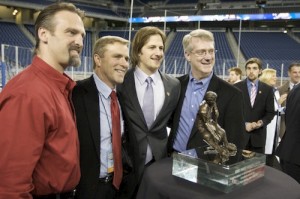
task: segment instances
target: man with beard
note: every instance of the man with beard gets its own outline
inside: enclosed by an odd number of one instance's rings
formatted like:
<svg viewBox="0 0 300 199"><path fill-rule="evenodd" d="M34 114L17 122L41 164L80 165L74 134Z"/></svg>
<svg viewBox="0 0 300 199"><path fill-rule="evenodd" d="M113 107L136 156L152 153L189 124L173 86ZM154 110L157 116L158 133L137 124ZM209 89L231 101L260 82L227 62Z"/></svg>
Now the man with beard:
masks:
<svg viewBox="0 0 300 199"><path fill-rule="evenodd" d="M203 100L206 92L211 91L215 92L218 96L216 100L217 106L219 110L219 116L217 122L226 132L228 141L236 145L239 150L244 148L243 138L244 134L243 104L241 92L227 82L218 77L213 73L213 69L215 62L215 48L214 37L211 32L201 29L197 29L184 36L183 41L183 45L185 57L191 66L191 72L183 76L179 77L181 84L181 93L178 105L177 105L173 119L173 123L168 144L168 153L181 152L189 149L207 145L203 139L203 135L198 132L196 119L199 106Z"/></svg>
<svg viewBox="0 0 300 199"><path fill-rule="evenodd" d="M0 198L18 199L23 198L72 198L74 189L80 179L79 156L79 144L73 107L71 100L71 92L76 83L63 72L69 66L77 66L81 65L80 56L83 46L83 40L85 33L83 21L84 13L69 3L58 3L49 6L42 10L36 20L35 26L36 44L35 54L31 65L8 82L0 95L0 130L1 134L0 145Z"/></svg>
<svg viewBox="0 0 300 199"><path fill-rule="evenodd" d="M120 183L123 177L122 166L117 158L121 153L116 150L121 149L121 133L123 133L123 118L119 107L117 122L114 123L112 104L118 104L116 97L116 85L122 83L129 66L129 51L128 47L129 41L119 37L113 36L105 36L97 40L94 46L93 53L94 65L93 63L94 72L92 76L84 80L78 81L73 93L73 101L76 114L78 131L80 143L80 155L81 179L79 184L76 189L76 199L87 199L98 198L113 199L117 196L120 190ZM115 131L115 127L120 127Z"/></svg>
<svg viewBox="0 0 300 199"><path fill-rule="evenodd" d="M234 85L241 90L243 94L244 106L244 112L246 132L245 141L246 145L246 149L255 152L264 153L265 149L266 137L266 128L273 118L275 114L274 107L274 101L273 88L270 86L258 80L262 70L262 63L260 59L256 58L251 58L246 61L245 67L246 73L247 78L244 80L235 84Z"/></svg>

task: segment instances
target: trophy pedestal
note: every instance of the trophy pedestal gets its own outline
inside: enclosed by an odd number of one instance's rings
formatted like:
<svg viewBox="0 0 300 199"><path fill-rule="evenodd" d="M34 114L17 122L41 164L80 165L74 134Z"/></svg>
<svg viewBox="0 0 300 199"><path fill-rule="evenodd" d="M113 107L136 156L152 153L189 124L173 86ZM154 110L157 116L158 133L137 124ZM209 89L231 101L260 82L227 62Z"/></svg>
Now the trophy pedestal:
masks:
<svg viewBox="0 0 300 199"><path fill-rule="evenodd" d="M248 151L242 150L237 150L237 152L234 156L230 156L228 161L223 164L218 164L214 163L218 155L214 150L210 150L206 147L200 147L193 149L189 150L173 155L173 162L172 173L173 175L187 180L196 183L221 191L225 193L228 193L239 187L243 186L264 176L265 166L265 160L266 158L264 154L256 153Z"/></svg>

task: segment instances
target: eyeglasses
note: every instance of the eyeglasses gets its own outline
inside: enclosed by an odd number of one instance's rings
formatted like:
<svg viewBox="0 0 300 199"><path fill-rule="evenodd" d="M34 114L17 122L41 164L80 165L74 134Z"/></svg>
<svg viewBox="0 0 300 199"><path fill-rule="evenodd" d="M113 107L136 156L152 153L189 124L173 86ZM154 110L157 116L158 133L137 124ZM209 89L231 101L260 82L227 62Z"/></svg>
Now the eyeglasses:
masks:
<svg viewBox="0 0 300 199"><path fill-rule="evenodd" d="M208 54L212 56L213 55L218 51L214 49L210 49L208 50L204 50L190 51L192 53L198 57L203 57L207 55Z"/></svg>

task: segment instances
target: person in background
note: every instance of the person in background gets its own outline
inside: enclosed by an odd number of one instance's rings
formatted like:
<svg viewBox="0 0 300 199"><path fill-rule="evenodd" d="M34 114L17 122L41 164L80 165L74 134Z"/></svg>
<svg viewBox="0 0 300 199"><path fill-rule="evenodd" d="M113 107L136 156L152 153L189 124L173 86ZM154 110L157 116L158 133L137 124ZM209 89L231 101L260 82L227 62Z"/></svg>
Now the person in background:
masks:
<svg viewBox="0 0 300 199"><path fill-rule="evenodd" d="M80 153L81 179L76 191L76 198L80 199L95 198L100 198L113 199L118 196L120 188L120 180L113 178L117 176L116 170L117 164L115 158L117 155L114 150L114 127L120 126L120 130L117 132L120 138L124 128L122 114L119 115L119 122L114 124L113 117L113 110L111 110L111 106L116 95L116 85L122 83L129 66L129 48L128 50L129 41L119 37L113 36L105 36L97 40L94 46L93 53L93 66L94 72L92 76L84 80L78 81L73 93L73 101L76 114L80 145ZM121 150L121 142L117 144Z"/></svg>
<svg viewBox="0 0 300 199"><path fill-rule="evenodd" d="M242 70L240 68L236 67L233 67L228 70L229 72L229 77L228 82L231 84L233 84L241 81L242 75Z"/></svg>
<svg viewBox="0 0 300 199"><path fill-rule="evenodd" d="M268 68L269 69L266 69L262 70L262 74L259 78L260 81L265 83L272 87L273 87L274 102L274 106L276 114L275 115L271 121L267 126L266 133L265 154L267 154L266 163L269 166L274 166L274 162L276 161L274 153L276 148L278 144L278 140L281 115L280 117L281 109L281 104L286 100L287 94L283 94L281 97L276 86L277 81L276 70Z"/></svg>
<svg viewBox="0 0 300 199"><path fill-rule="evenodd" d="M238 89L216 76L213 72L213 68L215 64L215 45L213 33L203 29L197 29L184 36L183 41L184 54L186 59L191 64L191 72L188 74L178 78L181 84L181 93L178 105L176 107L171 130L168 143L168 153L181 152L189 149L207 145L204 141L201 133L198 132L196 119L199 106L202 102L207 91L214 91L217 95L216 103L219 111L218 124L226 131L228 142L234 143L238 149L244 149L245 145L243 142L245 133L245 123L243 113L243 103L242 94Z"/></svg>
<svg viewBox="0 0 300 199"><path fill-rule="evenodd" d="M300 124L299 120L300 116L300 84L298 84L289 92L286 103L286 109L285 113L286 121L286 131L277 149L276 154L280 158L280 162L282 171L293 177L300 184L300 155L299 157L300 149Z"/></svg>
<svg viewBox="0 0 300 199"><path fill-rule="evenodd" d="M292 89L294 85L297 85L300 81L300 63L294 62L289 65L288 70L289 81L288 81L284 84L278 88L280 95L288 94ZM284 110L286 106L286 99L282 104L283 109L281 117L280 132L279 136L282 138L285 132L285 117Z"/></svg>
<svg viewBox="0 0 300 199"><path fill-rule="evenodd" d="M129 146L128 150L133 160L133 167L135 179L131 180L131 185L130 189L134 195L127 198L134 198L140 183L145 168L154 162L166 157L168 153L166 149L168 136L167 131L167 124L171 115L176 107L179 97L180 89L180 85L177 79L165 74L161 73L159 69L164 57L165 44L166 38L165 34L159 29L155 27L147 26L137 31L132 42L130 55L132 67L125 76L123 84L119 85L117 89L119 98L124 115L125 127L125 134L128 134Z"/></svg>
<svg viewBox="0 0 300 199"><path fill-rule="evenodd" d="M63 72L69 66L79 67L81 63L80 53L83 47L83 40L85 36L85 30L83 22L84 13L70 3L56 3L44 8L37 17L35 24L35 30L36 48L32 63L24 70L9 81L0 94L0 128L1 135L0 144L0 198L18 199L61 198L59 199L73 198L73 191L80 178L78 133L76 128L75 117L71 96L75 82Z"/></svg>
<svg viewBox="0 0 300 199"><path fill-rule="evenodd" d="M246 73L247 78L244 80L235 84L234 85L241 90L243 94L244 106L244 112L246 132L245 141L247 143L246 148L248 150L260 153L265 153L266 133L266 127L271 121L274 117L275 113L274 108L274 96L272 87L258 80L262 70L262 63L260 59L256 58L251 58L246 61L245 67Z"/></svg>

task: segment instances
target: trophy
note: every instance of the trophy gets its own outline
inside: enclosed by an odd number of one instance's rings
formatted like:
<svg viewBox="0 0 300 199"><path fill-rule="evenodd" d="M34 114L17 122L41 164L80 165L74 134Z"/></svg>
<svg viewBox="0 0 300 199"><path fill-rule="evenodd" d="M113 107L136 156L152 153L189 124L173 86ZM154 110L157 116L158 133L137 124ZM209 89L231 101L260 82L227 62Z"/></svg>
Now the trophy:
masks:
<svg viewBox="0 0 300 199"><path fill-rule="evenodd" d="M228 142L225 130L218 124L217 120L219 116L219 112L216 104L217 94L211 91L207 91L204 97L204 101L200 104L198 113L197 114L197 125L198 131L202 136L203 140L207 143L207 146L200 147L181 152L173 155L173 164L172 173L173 175L190 181L207 186L226 193L230 192L237 188L245 185L264 176L265 164L265 155L250 151L237 149L236 145Z"/></svg>

